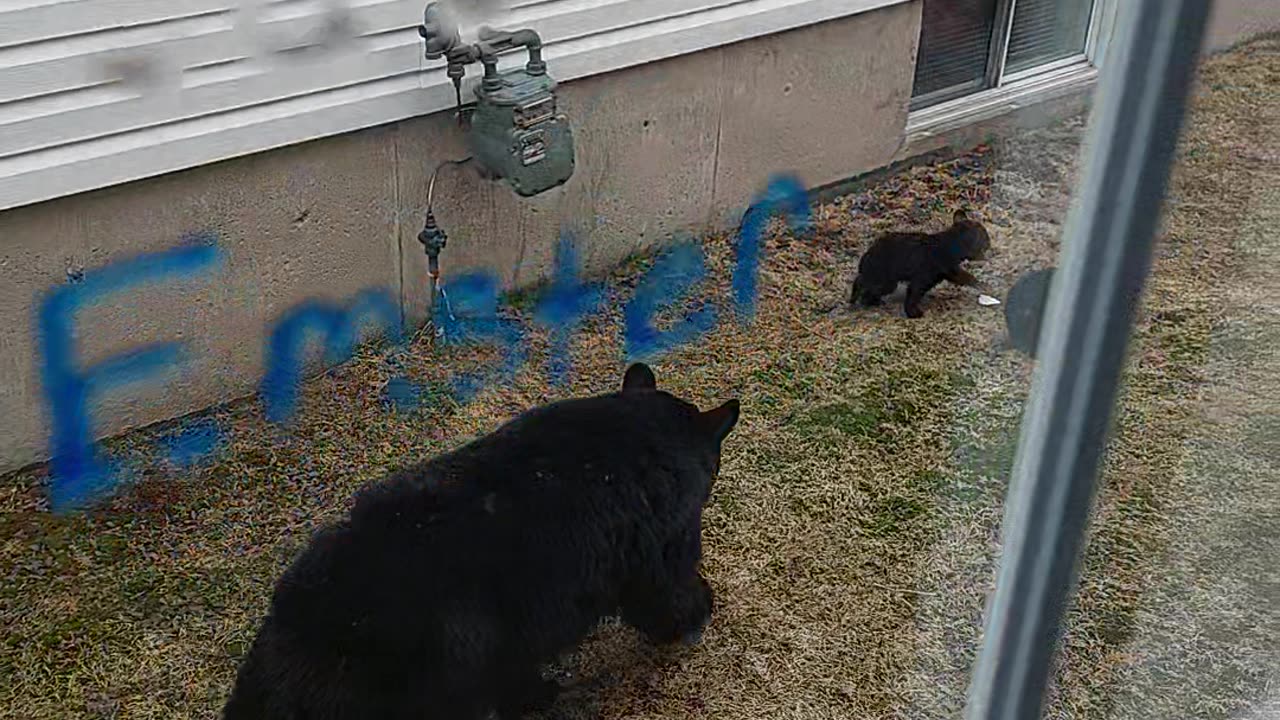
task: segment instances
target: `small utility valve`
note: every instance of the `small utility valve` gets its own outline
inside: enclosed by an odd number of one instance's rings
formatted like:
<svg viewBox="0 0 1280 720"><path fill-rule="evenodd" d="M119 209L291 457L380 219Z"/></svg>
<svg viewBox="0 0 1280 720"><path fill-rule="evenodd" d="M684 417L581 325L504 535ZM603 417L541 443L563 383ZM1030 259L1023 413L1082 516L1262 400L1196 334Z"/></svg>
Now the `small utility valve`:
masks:
<svg viewBox="0 0 1280 720"><path fill-rule="evenodd" d="M566 182L575 170L572 134L566 116L559 112L555 93L556 83L547 73L541 54L541 39L533 30L499 31L483 26L478 32L478 43L466 44L461 41L457 27L444 18L438 3L427 4L419 34L426 40L426 59L447 58L447 74L453 82L461 118L461 85L466 65L479 61L484 67L483 77L474 90L476 101L467 140L474 158L488 177L505 180L520 196L533 196ZM498 72L498 53L520 47L527 48L528 60L523 67Z"/></svg>

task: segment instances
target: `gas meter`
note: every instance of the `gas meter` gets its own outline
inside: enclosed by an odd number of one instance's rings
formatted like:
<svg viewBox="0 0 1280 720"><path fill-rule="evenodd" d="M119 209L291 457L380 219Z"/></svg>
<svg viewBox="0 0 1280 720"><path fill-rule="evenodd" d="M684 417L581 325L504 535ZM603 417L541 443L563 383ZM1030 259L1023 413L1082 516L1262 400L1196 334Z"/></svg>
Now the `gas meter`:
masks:
<svg viewBox="0 0 1280 720"><path fill-rule="evenodd" d="M566 182L574 171L573 140L567 117L559 111L555 91L557 83L547 74L540 37L533 30L499 31L484 26L478 30L478 42L471 44L462 43L456 24L446 19L437 3L427 5L419 32L426 42L425 56L429 59L447 58L447 75L454 84L460 119L462 110L461 85L468 64L479 61L484 69L482 79L473 91L476 97L467 140L473 156L485 175L493 179L503 179L521 196L533 196ZM524 66L498 72L498 53L525 47L529 57Z"/></svg>

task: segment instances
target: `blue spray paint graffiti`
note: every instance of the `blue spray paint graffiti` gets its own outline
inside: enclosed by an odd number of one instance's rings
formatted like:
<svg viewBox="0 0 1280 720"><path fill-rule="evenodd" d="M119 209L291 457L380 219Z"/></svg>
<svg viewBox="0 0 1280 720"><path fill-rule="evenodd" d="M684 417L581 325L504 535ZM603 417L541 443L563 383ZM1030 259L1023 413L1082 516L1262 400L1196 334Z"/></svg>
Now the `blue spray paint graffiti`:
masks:
<svg viewBox="0 0 1280 720"><path fill-rule="evenodd" d="M203 420L182 428L170 436L161 441L162 450L170 463L176 467L189 468L197 465L206 460L224 444L225 436L220 427L213 421Z"/></svg>
<svg viewBox="0 0 1280 720"><path fill-rule="evenodd" d="M398 412L407 413L423 409L427 406L431 397L424 388L402 376L390 378L383 390L383 400L390 408Z"/></svg>
<svg viewBox="0 0 1280 720"><path fill-rule="evenodd" d="M781 212L787 217L793 230L808 226L810 217L807 191L794 176L775 176L770 181L762 195L758 197L746 213L738 234L737 261L733 276L734 298L739 322L747 322L753 318L758 294L758 270L762 239L769 220L775 212Z"/></svg>
<svg viewBox="0 0 1280 720"><path fill-rule="evenodd" d="M163 343L105 361L85 371L76 371L73 328L74 313L107 296L141 284L192 278L217 268L224 258L211 235L197 235L182 247L116 264L86 274L82 282L52 289L41 303L39 313L44 388L52 419L52 461L51 504L55 512L79 508L114 489L118 469L98 456L93 441L88 401L109 388L144 379L185 362L180 343ZM266 368L259 390L270 422L286 423L295 413L304 352L310 339L318 335L330 364L350 358L366 320L376 320L395 345L405 341L399 305L387 290L373 289L355 295L346 306L312 300L294 308L276 323L265 348ZM685 345L715 328L717 310L701 300L692 304L692 311L667 331L656 330L652 320L662 309L681 303L707 275L702 246L686 241L662 255L640 283L624 311L625 351L628 361L657 358ZM529 356L525 334L518 322L498 315L500 282L493 272L481 271L458 276L441 293L434 320L448 343L484 343L498 346L503 357L496 372L463 374L452 381L454 399L466 404L488 385L510 382ZM561 387L570 379L569 342L584 318L603 307L604 285L579 282L578 250L568 234L559 241L554 279L536 303L532 320L552 332L551 377ZM808 195L795 177L782 175L774 177L748 210L739 233L733 281L734 305L741 322L754 317L761 242L768 219L776 212L784 213L796 228L809 222ZM218 448L223 438L217 426L205 421L162 441L171 462L186 468ZM391 378L383 395L397 409L415 408L438 395L402 377Z"/></svg>
<svg viewBox="0 0 1280 720"><path fill-rule="evenodd" d="M445 342L449 344L492 344L500 347L503 357L499 371L493 374L467 373L453 379L453 396L461 403L467 403L487 386L496 382L510 382L527 357L524 334L518 322L498 316L500 281L493 272L477 271L460 276L449 284L442 295L445 301L436 305L436 319L442 329Z"/></svg>
<svg viewBox="0 0 1280 720"><path fill-rule="evenodd" d="M652 360L692 341L714 327L716 317L715 310L703 303L668 331L658 331L652 324L652 318L665 306L677 303L688 296L694 287L704 279L706 272L702 247L686 241L661 256L641 282L632 300L624 309L625 349L628 361Z"/></svg>
<svg viewBox="0 0 1280 720"><path fill-rule="evenodd" d="M346 308L321 301L310 301L296 307L277 323L268 342L265 371L260 390L268 420L274 423L285 423L295 412L306 343L313 334L319 334L323 344L326 362L336 364L349 358L354 351L362 322L370 316L379 321L393 343L400 344L404 337L400 307L386 290L372 289L356 294Z"/></svg>
<svg viewBox="0 0 1280 720"><path fill-rule="evenodd" d="M572 236L564 235L560 240L557 250L556 265L552 283L536 307L533 315L535 322L550 329L552 336L550 372L553 385L563 387L568 383L571 363L570 350L571 337L585 317L597 311L603 305L604 291L602 283L584 284L579 282L579 267L576 247Z"/></svg>
<svg viewBox="0 0 1280 720"><path fill-rule="evenodd" d="M189 237L189 244L166 251L148 254L86 273L80 283L58 286L48 292L39 305L37 322L40 334L41 367L43 387L51 422L51 468L50 503L55 513L82 507L113 489L118 474L115 465L101 458L93 441L90 401L110 388L142 380L183 363L186 358L181 343L161 343L110 358L84 370L77 369L74 323L76 313L97 303L111 295L144 284L189 278L218 267L224 258L212 235L201 235Z"/></svg>

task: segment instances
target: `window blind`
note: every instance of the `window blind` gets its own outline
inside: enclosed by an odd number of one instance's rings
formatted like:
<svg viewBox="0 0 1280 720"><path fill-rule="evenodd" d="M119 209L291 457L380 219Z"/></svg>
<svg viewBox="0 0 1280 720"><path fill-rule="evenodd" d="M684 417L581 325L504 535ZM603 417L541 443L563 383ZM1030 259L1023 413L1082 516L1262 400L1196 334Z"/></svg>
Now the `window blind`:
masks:
<svg viewBox="0 0 1280 720"><path fill-rule="evenodd" d="M1084 49L1093 0L1015 0L1005 72L1016 72L1081 53Z"/></svg>
<svg viewBox="0 0 1280 720"><path fill-rule="evenodd" d="M980 86L986 72L995 19L997 15L997 0L924 0L922 12L922 26L914 78L913 96L920 97L948 90Z"/></svg>

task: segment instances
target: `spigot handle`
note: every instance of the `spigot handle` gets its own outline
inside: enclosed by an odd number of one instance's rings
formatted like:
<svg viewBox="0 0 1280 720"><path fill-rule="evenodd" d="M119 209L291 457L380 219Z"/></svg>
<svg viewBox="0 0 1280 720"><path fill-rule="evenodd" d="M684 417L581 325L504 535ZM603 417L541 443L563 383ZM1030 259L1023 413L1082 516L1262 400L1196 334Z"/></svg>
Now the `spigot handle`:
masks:
<svg viewBox="0 0 1280 720"><path fill-rule="evenodd" d="M458 28L447 20L443 15L437 3L433 2L425 7L423 24L418 27L419 35L425 40L425 58L430 59L437 59L443 56L456 47L461 41Z"/></svg>

